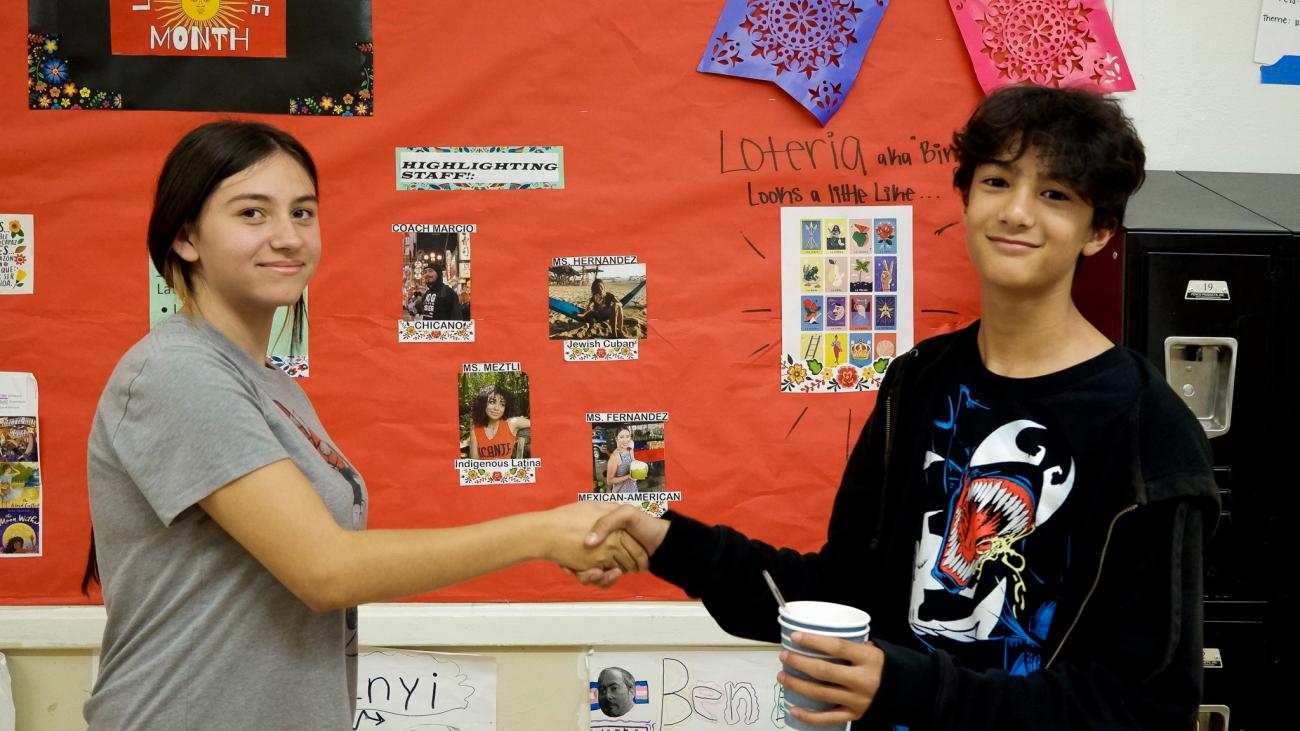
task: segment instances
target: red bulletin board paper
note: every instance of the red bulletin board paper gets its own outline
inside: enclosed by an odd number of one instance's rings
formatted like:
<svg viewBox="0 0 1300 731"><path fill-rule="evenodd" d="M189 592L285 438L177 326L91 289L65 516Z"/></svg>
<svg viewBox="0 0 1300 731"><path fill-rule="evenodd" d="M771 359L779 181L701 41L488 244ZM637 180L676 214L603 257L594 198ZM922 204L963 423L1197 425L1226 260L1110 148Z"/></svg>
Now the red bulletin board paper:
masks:
<svg viewBox="0 0 1300 731"><path fill-rule="evenodd" d="M119 55L272 57L283 58L286 54L286 23L285 0L109 0L112 53Z"/></svg>
<svg viewBox="0 0 1300 731"><path fill-rule="evenodd" d="M916 338L947 331L975 318L978 304L945 147L981 96L952 16L943 0L895 3L881 24L852 96L825 128L772 86L701 74L693 69L718 13L718 0L631 4L609 0L533 5L495 0L462 4L395 1L373 4L376 75L386 101L367 118L266 118L302 139L315 155L321 177L323 260L311 286L311 376L303 383L332 439L365 477L371 492L370 527L441 527L568 503L591 486L591 432L583 414L600 411L666 411L666 487L683 492L679 510L782 546L819 548L847 452L875 402L875 393L811 395L778 394L780 204L837 186L869 196L905 194L914 208ZM0 369L33 372L41 385L46 544L42 558L0 562L0 601L12 604L78 603L90 532L85 481L87 436L100 391L120 355L147 330L145 233L153 185L166 152L184 132L219 115L200 113L27 111L14 107L0 121L0 209L32 212L40 223L41 286L34 295L3 299L7 347ZM630 254L647 263L650 328L637 362L564 363L561 342L547 339L547 269L552 256ZM465 362L519 361L531 380L533 455L543 460L535 485L457 487L456 377ZM473 304L478 340L468 344L398 344L392 321L400 300L401 250L393 222L475 223ZM564 145L566 186L563 190L397 192L393 148L423 145L482 146ZM536 562L417 598L426 602L684 599L682 592L651 577L631 577L605 593L578 585L552 565ZM2 3L0 24L0 99L22 99L23 4ZM863 156L861 168L784 154L752 153L814 139Z"/></svg>

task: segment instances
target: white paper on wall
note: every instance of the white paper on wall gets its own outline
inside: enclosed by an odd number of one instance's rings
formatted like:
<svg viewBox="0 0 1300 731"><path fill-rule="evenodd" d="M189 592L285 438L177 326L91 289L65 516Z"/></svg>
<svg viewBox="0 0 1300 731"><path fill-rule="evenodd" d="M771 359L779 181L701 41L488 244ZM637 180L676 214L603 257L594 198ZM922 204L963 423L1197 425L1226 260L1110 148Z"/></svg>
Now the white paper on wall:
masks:
<svg viewBox="0 0 1300 731"><path fill-rule="evenodd" d="M1254 59L1258 64L1275 64L1283 55L1300 55L1300 4L1292 0L1261 0L1261 8Z"/></svg>
<svg viewBox="0 0 1300 731"><path fill-rule="evenodd" d="M786 728L784 696L775 676L781 668L776 649L769 651L717 652L698 651L678 652L593 652L588 659L590 730L597 731L716 731L734 728L749 731L774 731ZM603 695L597 691L602 682L617 686ZM631 688L625 687L630 677Z"/></svg>
<svg viewBox="0 0 1300 731"><path fill-rule="evenodd" d="M368 648L359 654L354 729L381 728L385 731L475 731L496 729L496 695L497 675L495 658L473 655Z"/></svg>

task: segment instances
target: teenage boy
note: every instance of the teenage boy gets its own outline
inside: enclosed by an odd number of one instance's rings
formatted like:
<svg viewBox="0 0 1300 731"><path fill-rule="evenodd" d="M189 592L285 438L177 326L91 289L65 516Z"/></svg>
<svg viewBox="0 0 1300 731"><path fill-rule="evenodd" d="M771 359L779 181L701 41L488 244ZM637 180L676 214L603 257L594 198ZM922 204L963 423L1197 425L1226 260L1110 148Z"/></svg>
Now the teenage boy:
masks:
<svg viewBox="0 0 1300 731"><path fill-rule="evenodd" d="M968 252L979 275L982 320L965 329L926 340L890 365L870 419L847 464L822 550L808 554L771 547L724 526L709 526L675 513L656 520L629 506L609 514L593 527L594 536L624 526L651 552L650 570L700 599L725 631L748 638L779 641L775 603L759 572L769 570L788 600L815 599L854 605L872 614L870 644L804 635L795 642L848 661L845 666L783 653L783 661L822 682L778 675L785 688L838 706L820 714L789 707L790 715L815 724L855 720L854 729L1106 729L1191 730L1201 687L1202 547L1219 509L1208 444L1194 417L1145 358L1115 345L1083 318L1070 299L1077 260L1100 251L1122 223L1126 201L1143 180L1144 150L1116 101L1077 91L1015 86L989 95L954 139ZM580 578L607 585L617 575L595 571Z"/></svg>

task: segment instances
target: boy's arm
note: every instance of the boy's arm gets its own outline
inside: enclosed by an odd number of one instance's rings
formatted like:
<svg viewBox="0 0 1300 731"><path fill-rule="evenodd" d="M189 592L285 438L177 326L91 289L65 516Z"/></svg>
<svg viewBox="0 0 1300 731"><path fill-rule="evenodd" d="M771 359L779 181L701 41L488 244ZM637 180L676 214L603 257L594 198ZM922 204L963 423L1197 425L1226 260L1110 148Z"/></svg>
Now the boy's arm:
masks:
<svg viewBox="0 0 1300 731"><path fill-rule="evenodd" d="M710 526L682 515L670 513L670 524L662 544L651 554L651 573L684 589L688 595L701 600L720 626L733 635L764 641L778 641L777 606L760 572L765 569L771 573L787 601L812 599L864 606L864 597L875 582L868 547L878 508L874 483L868 481L880 468L883 445L883 413L873 413L850 457L834 505L826 543L819 552L805 554L752 539L727 526Z"/></svg>
<svg viewBox="0 0 1300 731"><path fill-rule="evenodd" d="M996 728L1008 731L1049 728L1186 730L1192 728L1201 688L1203 514L1201 507L1189 501L1173 501L1142 508L1119 519L1104 568L1103 578L1054 663L1050 660L1055 647L1043 649L1046 667L1018 676L1002 670L977 672L960 667L942 650L929 654L883 642L877 643L886 652L880 687L865 718L924 728ZM1075 617L1062 615L1054 620L1068 628Z"/></svg>

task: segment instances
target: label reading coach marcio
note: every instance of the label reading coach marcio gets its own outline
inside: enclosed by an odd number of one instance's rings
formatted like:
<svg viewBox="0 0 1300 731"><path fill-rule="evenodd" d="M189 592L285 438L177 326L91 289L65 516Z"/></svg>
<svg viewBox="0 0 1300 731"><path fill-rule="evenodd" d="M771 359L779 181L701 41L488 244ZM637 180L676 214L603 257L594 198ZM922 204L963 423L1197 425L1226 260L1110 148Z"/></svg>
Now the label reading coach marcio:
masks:
<svg viewBox="0 0 1300 731"><path fill-rule="evenodd" d="M112 54L119 55L191 56L205 57L218 56L280 58L286 57L286 0L110 0L110 15Z"/></svg>

